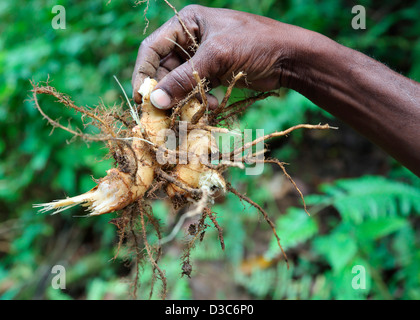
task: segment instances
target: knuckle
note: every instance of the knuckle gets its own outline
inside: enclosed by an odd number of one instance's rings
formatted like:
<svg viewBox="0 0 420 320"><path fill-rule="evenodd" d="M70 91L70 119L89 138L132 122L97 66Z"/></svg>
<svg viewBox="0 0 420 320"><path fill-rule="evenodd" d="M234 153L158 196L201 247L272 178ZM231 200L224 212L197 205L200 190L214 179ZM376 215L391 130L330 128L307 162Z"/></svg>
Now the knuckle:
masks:
<svg viewBox="0 0 420 320"><path fill-rule="evenodd" d="M174 85L179 89L175 91L179 90L183 92L187 92L191 91L194 87L194 79L192 75L192 74L183 68L178 68L174 70L173 69L172 76L173 74Z"/></svg>
<svg viewBox="0 0 420 320"><path fill-rule="evenodd" d="M179 15L181 19L189 31L198 36L197 34L196 34L199 28L199 21L202 19L203 15L201 12L204 7L199 5L192 4L187 6L180 11ZM177 21L178 23L178 18Z"/></svg>
<svg viewBox="0 0 420 320"><path fill-rule="evenodd" d="M234 53L229 43L225 43L225 39L221 38L220 39L216 38L214 38L210 47L209 45L207 50L208 59L209 61L213 61L216 63L228 64L233 56Z"/></svg>
<svg viewBox="0 0 420 320"><path fill-rule="evenodd" d="M195 4L191 4L186 6L178 13L185 15L183 14L189 15L197 13L203 6Z"/></svg>

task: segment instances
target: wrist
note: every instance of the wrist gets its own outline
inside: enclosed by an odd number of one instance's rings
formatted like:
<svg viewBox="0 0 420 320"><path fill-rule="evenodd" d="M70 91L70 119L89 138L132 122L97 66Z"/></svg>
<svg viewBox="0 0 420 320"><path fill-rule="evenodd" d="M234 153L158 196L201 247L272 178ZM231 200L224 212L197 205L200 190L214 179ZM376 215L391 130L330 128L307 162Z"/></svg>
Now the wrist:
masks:
<svg viewBox="0 0 420 320"><path fill-rule="evenodd" d="M321 86L324 81L328 82L329 74L334 73L334 67L335 59L341 46L327 37L315 32L295 26L289 26L285 29L287 33L287 38L282 40L288 49L285 56L280 58L280 64L282 68L280 82L282 87L290 88L301 93L305 96L314 91L316 87Z"/></svg>

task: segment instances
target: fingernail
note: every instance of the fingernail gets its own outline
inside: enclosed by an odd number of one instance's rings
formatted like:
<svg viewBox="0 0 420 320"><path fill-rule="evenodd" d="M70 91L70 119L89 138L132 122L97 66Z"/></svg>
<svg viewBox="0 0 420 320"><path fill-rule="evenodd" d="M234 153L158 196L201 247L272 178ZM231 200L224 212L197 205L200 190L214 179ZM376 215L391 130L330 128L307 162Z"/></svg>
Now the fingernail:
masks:
<svg viewBox="0 0 420 320"><path fill-rule="evenodd" d="M152 92L150 96L150 99L152 103L156 108L163 109L167 109L170 107L171 101L171 100L168 94L162 90L161 89L157 89Z"/></svg>

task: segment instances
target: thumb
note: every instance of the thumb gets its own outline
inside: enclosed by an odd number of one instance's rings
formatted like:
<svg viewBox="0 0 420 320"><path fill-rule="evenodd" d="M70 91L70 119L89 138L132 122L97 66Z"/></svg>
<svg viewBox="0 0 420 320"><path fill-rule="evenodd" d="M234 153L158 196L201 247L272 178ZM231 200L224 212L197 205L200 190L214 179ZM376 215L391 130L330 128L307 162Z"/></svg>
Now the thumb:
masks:
<svg viewBox="0 0 420 320"><path fill-rule="evenodd" d="M152 103L156 108L163 109L169 109L175 105L189 94L194 89L197 83L193 73L196 70L200 78L208 78L209 72L209 68L205 67L205 61L207 60L200 57L198 51L191 59L174 69L161 79L151 94L150 98Z"/></svg>

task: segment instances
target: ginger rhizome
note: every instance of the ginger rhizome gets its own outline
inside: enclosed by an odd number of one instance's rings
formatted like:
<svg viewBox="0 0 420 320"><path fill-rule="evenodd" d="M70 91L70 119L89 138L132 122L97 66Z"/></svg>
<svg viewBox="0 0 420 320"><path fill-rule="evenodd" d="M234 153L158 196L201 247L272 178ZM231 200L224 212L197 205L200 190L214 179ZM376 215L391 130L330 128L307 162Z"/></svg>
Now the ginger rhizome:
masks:
<svg viewBox="0 0 420 320"><path fill-rule="evenodd" d="M209 168L208 161L210 155L219 151L215 138L209 130L197 128L190 130L185 138L181 141L179 150L183 151L189 155L188 163L184 164L177 164L172 171L172 175L179 181L191 188L195 189L199 189L207 194L213 194L220 190L225 193L226 188L224 179L221 173L216 170ZM198 100L194 98L181 110L180 120L191 123L193 117L199 112L202 107ZM191 196L188 191L172 183L168 185L167 191L168 197L173 198L179 196ZM197 124L199 126L207 127L207 122L205 118L201 117Z"/></svg>
<svg viewBox="0 0 420 320"><path fill-rule="evenodd" d="M140 120L140 124L135 126L131 129L132 133L132 139L131 150L129 151L126 146L115 152L123 153L120 155L115 154L115 157L123 157L129 160L136 169L132 174L124 172L117 168L113 168L107 171L107 175L99 181L98 185L89 191L81 195L65 199L43 204L35 205L35 207L40 207L41 212L53 210L57 213L79 204L88 207L89 215L99 215L117 211L123 209L135 201L143 197L145 193L150 187L154 179L156 163L151 150L145 137L156 146L159 139L159 133L169 126L169 119L164 111L154 108L150 101L150 93L156 82L148 81L145 85L144 93L144 98L142 106L142 116ZM131 157L126 155L131 152Z"/></svg>
<svg viewBox="0 0 420 320"><path fill-rule="evenodd" d="M225 246L222 227L218 224L216 215L211 209L214 199L223 193L230 192L257 208L270 226L277 240L279 247L287 263L287 257L282 247L274 225L264 209L246 196L237 191L229 182L225 171L231 166L243 168L250 160L244 153L271 138L284 136L297 129L330 129L329 125L317 125L301 124L280 132L272 133L256 139L227 152L220 150L213 133L223 134L230 131L219 125L227 122L254 102L274 94L265 93L228 105L229 96L237 80L245 76L242 72L234 76L219 107L209 111L205 95L204 82L195 72L197 87L192 94L170 111L159 110L153 106L150 100L150 94L157 83L154 79L146 79L139 91L143 98L142 104L135 109L128 100L129 108L109 109L103 107L91 109L78 106L68 97L49 85L32 84L33 101L36 107L47 121L55 128L60 128L87 141L103 141L107 145L110 154L115 160L115 167L108 170L106 176L97 180L97 186L83 194L34 206L41 212L57 213L80 204L86 207L89 217L113 212L117 212L117 217L110 221L117 227L120 238L118 248L124 243L131 243L136 254L137 266L143 258L141 244L143 243L149 261L153 267L153 283L159 279L162 283L162 297L166 296L167 286L165 273L159 266L159 261L163 253L163 246L174 238L182 223L189 217L200 216L199 220L188 229L192 237L187 243L182 259L182 275L191 276L192 267L189 256L196 240L202 241L207 227L212 224L217 230L222 250ZM38 94L45 94L55 97L59 103L80 113L102 132L97 135L86 134L50 118L41 107L38 98ZM181 213L177 224L167 236L163 236L160 224L153 215L153 204L154 194L158 191L165 194L174 211ZM283 163L276 159L266 159L252 157L251 162L275 163L281 168L303 199L303 195L286 171ZM149 244L147 238L146 224L151 224L158 237L157 243ZM167 144L170 136L176 143L176 147L171 147ZM160 161L163 156L172 161ZM201 99L196 98L197 93Z"/></svg>

